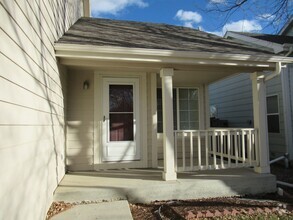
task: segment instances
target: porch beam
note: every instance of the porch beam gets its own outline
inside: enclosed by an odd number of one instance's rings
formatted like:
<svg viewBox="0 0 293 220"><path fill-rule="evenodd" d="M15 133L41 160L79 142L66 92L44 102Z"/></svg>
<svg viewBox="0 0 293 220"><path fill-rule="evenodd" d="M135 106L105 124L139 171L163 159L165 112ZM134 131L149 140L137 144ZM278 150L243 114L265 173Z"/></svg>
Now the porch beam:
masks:
<svg viewBox="0 0 293 220"><path fill-rule="evenodd" d="M251 75L253 95L253 102L254 124L254 128L258 129L259 139L258 137L259 163L258 167L255 167L255 172L260 173L270 173L269 158L269 146L268 135L267 118L267 114L266 91L266 85L264 76L258 76L258 74L256 73L251 74Z"/></svg>
<svg viewBox="0 0 293 220"><path fill-rule="evenodd" d="M173 85L173 80L172 78L174 74L174 69L170 68L163 68L160 72L160 76L162 80L162 93L163 115L163 139L164 161L164 166L163 179L167 181L170 180L177 180L177 175L175 171L175 162L174 139L174 132L173 125L174 127L173 118L173 99L172 95Z"/></svg>

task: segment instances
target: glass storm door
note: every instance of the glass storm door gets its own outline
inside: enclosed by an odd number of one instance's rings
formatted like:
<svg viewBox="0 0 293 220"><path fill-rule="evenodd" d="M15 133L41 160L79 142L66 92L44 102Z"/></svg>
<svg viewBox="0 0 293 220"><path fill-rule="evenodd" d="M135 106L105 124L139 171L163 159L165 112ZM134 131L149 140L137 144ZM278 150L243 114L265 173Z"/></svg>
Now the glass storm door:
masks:
<svg viewBox="0 0 293 220"><path fill-rule="evenodd" d="M138 79L128 78L104 78L103 81L103 161L121 161L138 160L140 156L138 147L139 145L139 127L138 96L139 98L138 89Z"/></svg>

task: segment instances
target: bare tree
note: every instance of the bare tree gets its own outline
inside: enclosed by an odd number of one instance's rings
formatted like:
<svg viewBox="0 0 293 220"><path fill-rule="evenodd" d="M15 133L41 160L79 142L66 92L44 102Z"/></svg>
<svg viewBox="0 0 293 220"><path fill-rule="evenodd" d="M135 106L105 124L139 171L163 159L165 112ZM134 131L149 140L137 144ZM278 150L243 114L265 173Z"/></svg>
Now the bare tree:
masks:
<svg viewBox="0 0 293 220"><path fill-rule="evenodd" d="M293 11L293 0L268 0L264 1L260 0L205 0L208 1L208 7L204 11L208 13L218 13L224 16L224 20L223 24L226 23L229 18L236 12L240 11L244 14L253 14L257 18L262 20L266 22L266 26L272 26L277 33L283 25L292 17Z"/></svg>

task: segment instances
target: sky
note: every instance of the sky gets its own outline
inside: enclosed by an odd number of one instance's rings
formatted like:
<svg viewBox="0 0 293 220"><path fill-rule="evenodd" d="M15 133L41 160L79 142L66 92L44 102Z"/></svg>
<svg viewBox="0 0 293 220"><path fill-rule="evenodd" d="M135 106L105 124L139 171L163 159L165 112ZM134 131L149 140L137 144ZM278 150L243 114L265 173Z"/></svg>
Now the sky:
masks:
<svg viewBox="0 0 293 220"><path fill-rule="evenodd" d="M249 0L252 2L256 2L256 3L237 11L227 19L222 13L208 12L206 11L210 9L212 3L225 4L228 0L91 0L91 9L92 17L109 18L109 19L124 20L159 23L163 23L193 28L223 36L227 30L234 31L252 32L274 34L276 33L276 28L268 25L272 15L263 10L259 10L259 8L266 8L266 4L271 0ZM292 2L293 0L288 0Z"/></svg>

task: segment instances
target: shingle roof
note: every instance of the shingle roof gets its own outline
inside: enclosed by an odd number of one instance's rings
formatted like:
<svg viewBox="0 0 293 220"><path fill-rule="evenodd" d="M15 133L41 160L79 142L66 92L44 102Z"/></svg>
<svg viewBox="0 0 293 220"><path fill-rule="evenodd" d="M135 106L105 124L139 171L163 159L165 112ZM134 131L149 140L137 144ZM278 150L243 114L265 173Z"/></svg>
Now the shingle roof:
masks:
<svg viewBox="0 0 293 220"><path fill-rule="evenodd" d="M80 18L58 41L57 43L68 44L91 45L100 46L112 46L132 48L162 49L180 51L207 52L213 52L233 54L244 54L253 55L270 54L272 53L241 44L234 41L201 31L189 28L164 24L160 24L128 21L123 21L95 18Z"/></svg>
<svg viewBox="0 0 293 220"><path fill-rule="evenodd" d="M271 42L281 44L293 44L293 36L274 35L266 34L250 33L244 32L234 32L236 33L247 36Z"/></svg>

